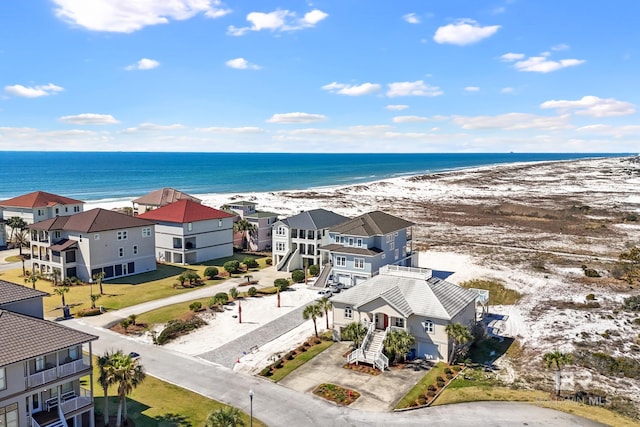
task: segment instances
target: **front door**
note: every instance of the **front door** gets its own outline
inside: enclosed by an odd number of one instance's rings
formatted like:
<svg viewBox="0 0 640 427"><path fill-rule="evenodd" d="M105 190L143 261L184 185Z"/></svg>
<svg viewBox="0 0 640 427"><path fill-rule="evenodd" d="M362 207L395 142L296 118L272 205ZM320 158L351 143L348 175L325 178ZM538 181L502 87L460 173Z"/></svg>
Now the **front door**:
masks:
<svg viewBox="0 0 640 427"><path fill-rule="evenodd" d="M389 320L387 315L382 313L375 313L375 321L376 329L386 329L388 326L388 322Z"/></svg>
<svg viewBox="0 0 640 427"><path fill-rule="evenodd" d="M40 397L40 393L36 393L32 395L32 400L31 398L32 404L32 413L37 413L42 411L42 406Z"/></svg>

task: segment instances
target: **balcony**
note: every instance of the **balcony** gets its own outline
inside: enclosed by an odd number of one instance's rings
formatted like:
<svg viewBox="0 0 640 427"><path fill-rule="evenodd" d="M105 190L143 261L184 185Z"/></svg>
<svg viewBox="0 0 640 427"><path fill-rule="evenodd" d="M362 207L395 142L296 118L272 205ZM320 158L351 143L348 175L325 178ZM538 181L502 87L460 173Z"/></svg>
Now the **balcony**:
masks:
<svg viewBox="0 0 640 427"><path fill-rule="evenodd" d="M90 369L88 357L85 359L80 359L58 366L58 376L63 377L71 375Z"/></svg>
<svg viewBox="0 0 640 427"><path fill-rule="evenodd" d="M75 393L61 396L61 409L64 414L68 414L84 407L88 406L92 404L92 398L89 391L81 388L80 391L80 395L76 397Z"/></svg>
<svg viewBox="0 0 640 427"><path fill-rule="evenodd" d="M58 377L57 373L58 371L56 367L54 367L29 375L28 380L28 387L36 387L49 382L54 381Z"/></svg>

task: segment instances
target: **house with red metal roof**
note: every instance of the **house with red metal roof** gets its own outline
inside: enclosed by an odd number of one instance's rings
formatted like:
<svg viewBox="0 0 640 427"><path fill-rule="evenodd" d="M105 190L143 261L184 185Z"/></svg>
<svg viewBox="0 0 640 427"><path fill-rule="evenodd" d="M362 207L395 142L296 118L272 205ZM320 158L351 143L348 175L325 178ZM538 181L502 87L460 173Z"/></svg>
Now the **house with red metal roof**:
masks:
<svg viewBox="0 0 640 427"><path fill-rule="evenodd" d="M95 274L104 273L104 280L156 270L154 222L113 211L97 208L69 216L61 216L38 222L29 226L31 243L31 256L33 272L51 277L54 281L72 277L85 281L91 281Z"/></svg>
<svg viewBox="0 0 640 427"><path fill-rule="evenodd" d="M233 252L233 220L235 215L203 205L189 199L182 199L165 206L140 214L136 218L155 222L156 246L156 256L158 261L185 265L231 256Z"/></svg>

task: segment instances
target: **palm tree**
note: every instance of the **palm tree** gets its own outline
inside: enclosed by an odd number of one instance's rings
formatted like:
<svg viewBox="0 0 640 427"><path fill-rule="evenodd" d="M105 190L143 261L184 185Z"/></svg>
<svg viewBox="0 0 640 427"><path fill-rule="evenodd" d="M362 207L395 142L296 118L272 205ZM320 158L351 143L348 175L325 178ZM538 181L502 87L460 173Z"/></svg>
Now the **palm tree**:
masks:
<svg viewBox="0 0 640 427"><path fill-rule="evenodd" d="M104 393L103 408L104 426L109 426L108 388L116 382L112 361L113 354L107 351L101 356L97 357L97 365L99 374L98 377L98 382L102 388Z"/></svg>
<svg viewBox="0 0 640 427"><path fill-rule="evenodd" d="M279 308L281 305L280 292L284 291L285 290L289 287L289 283L288 279L280 278L274 280L274 287L276 288L277 292L277 307Z"/></svg>
<svg viewBox="0 0 640 427"><path fill-rule="evenodd" d="M457 355L464 345L465 345L473 340L473 337L469 329L465 326L459 323L451 323L446 326L446 332L448 336L451 341L451 352L449 358L449 363L453 363Z"/></svg>
<svg viewBox="0 0 640 427"><path fill-rule="evenodd" d="M257 227L246 219L241 219L234 223L233 230L236 233L241 233L242 237L242 249L247 249L250 238L254 236L256 231L257 231Z"/></svg>
<svg viewBox="0 0 640 427"><path fill-rule="evenodd" d="M367 329L361 323L357 322L350 322L342 331L342 337L346 340L353 341L354 348L358 348L362 343L367 333Z"/></svg>
<svg viewBox="0 0 640 427"><path fill-rule="evenodd" d="M65 293L68 293L70 289L69 288L69 287L64 286L62 287L58 287L54 288L54 293L61 296L62 300L62 304L63 308L66 304L65 301Z"/></svg>
<svg viewBox="0 0 640 427"><path fill-rule="evenodd" d="M555 387L556 385L556 395L560 397L561 383L561 371L563 366L572 362L572 356L569 354L560 352L558 349L553 352L547 353L543 355L543 361L548 368L555 366L556 374Z"/></svg>
<svg viewBox="0 0 640 427"><path fill-rule="evenodd" d="M315 336L318 337L317 324L316 322L318 317L323 317L324 313L322 309L319 304L312 304L304 308L303 314L303 319L305 320L312 319L314 324Z"/></svg>
<svg viewBox="0 0 640 427"><path fill-rule="evenodd" d="M90 295L91 303L91 309L95 309L96 308L96 304L94 303L102 296L99 294L92 294Z"/></svg>
<svg viewBox="0 0 640 427"><path fill-rule="evenodd" d="M14 216L10 218L6 221L7 226L11 227L11 231L9 241L13 242L13 238L15 230L24 230L27 226L27 224L24 219L21 218L17 216Z"/></svg>
<svg viewBox="0 0 640 427"><path fill-rule="evenodd" d="M114 374L117 386L117 390L119 401L116 423L116 427L121 427L123 416L126 424L127 416L127 411L126 398L139 384L143 382L146 377L143 367L138 362L139 359L134 359L129 355L125 355L118 351L112 358L112 364L114 368Z"/></svg>
<svg viewBox="0 0 640 427"><path fill-rule="evenodd" d="M20 255L19 257L21 261L22 265L22 276L26 276L25 262L27 257L24 255Z"/></svg>
<svg viewBox="0 0 640 427"><path fill-rule="evenodd" d="M19 250L19 255L22 256L22 251L24 247L28 247L29 242L27 238L27 233L25 229L23 228L18 228L13 238L13 243L18 246Z"/></svg>
<svg viewBox="0 0 640 427"><path fill-rule="evenodd" d="M329 327L329 318L328 313L333 307L332 303L327 297L323 297L318 301L318 305L324 313L326 320L326 328L328 331Z"/></svg>
<svg viewBox="0 0 640 427"><path fill-rule="evenodd" d="M93 274L92 279L98 282L99 287L100 291L100 295L102 295L104 294L103 290L102 281L105 276L105 275L104 271L100 271L100 272Z"/></svg>
<svg viewBox="0 0 640 427"><path fill-rule="evenodd" d="M40 275L36 273L33 273L24 279L25 283L31 283L33 289L36 289L36 283L41 277Z"/></svg>
<svg viewBox="0 0 640 427"><path fill-rule="evenodd" d="M384 342L384 350L393 362L399 361L401 357L404 358L415 342L415 338L405 330L391 330L387 335Z"/></svg>
<svg viewBox="0 0 640 427"><path fill-rule="evenodd" d="M221 408L217 410L212 412L209 416L205 425L207 427L241 427L246 426L242 419L239 409L232 407L227 407L225 408Z"/></svg>

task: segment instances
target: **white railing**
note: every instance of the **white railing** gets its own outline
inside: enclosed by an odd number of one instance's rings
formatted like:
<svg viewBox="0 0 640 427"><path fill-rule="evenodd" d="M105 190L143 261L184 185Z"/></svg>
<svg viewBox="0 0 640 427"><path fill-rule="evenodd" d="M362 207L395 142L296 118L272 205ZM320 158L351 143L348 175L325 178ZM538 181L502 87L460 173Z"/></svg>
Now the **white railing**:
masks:
<svg viewBox="0 0 640 427"><path fill-rule="evenodd" d="M57 368L53 368L49 369L39 372L33 374L28 377L28 383L29 387L35 387L47 383L56 379L57 377Z"/></svg>
<svg viewBox="0 0 640 427"><path fill-rule="evenodd" d="M75 411L83 407L91 405L92 401L91 396L79 396L72 398L68 399L61 403L62 412L65 414Z"/></svg>
<svg viewBox="0 0 640 427"><path fill-rule="evenodd" d="M349 354L347 358L347 361L349 364L357 361L361 359L364 359L364 353L362 349L358 348Z"/></svg>
<svg viewBox="0 0 640 427"><path fill-rule="evenodd" d="M61 406L59 404L58 409L58 414L63 427L68 427L68 425L65 418L64 413Z"/></svg>
<svg viewBox="0 0 640 427"><path fill-rule="evenodd" d="M389 361L387 357L382 353L379 353L375 358L374 362L374 366L383 371L389 366Z"/></svg>
<svg viewBox="0 0 640 427"><path fill-rule="evenodd" d="M89 369L90 367L83 359L79 359L74 361L64 364L58 367L58 376L62 377L70 375Z"/></svg>

